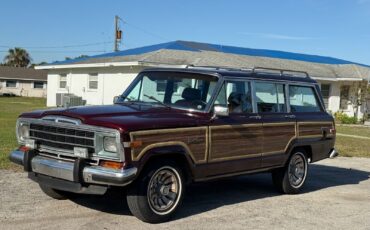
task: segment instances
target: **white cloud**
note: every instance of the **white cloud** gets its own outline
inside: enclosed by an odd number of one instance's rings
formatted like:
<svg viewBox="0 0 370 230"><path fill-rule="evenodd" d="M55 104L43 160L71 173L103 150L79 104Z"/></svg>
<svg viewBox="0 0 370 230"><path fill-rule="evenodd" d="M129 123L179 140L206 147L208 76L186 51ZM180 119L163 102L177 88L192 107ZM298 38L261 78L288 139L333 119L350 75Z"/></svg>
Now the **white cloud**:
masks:
<svg viewBox="0 0 370 230"><path fill-rule="evenodd" d="M241 33L241 34L249 36L253 36L257 37L270 39L285 40L310 40L319 39L314 37L299 36L295 36L279 34L263 33Z"/></svg>

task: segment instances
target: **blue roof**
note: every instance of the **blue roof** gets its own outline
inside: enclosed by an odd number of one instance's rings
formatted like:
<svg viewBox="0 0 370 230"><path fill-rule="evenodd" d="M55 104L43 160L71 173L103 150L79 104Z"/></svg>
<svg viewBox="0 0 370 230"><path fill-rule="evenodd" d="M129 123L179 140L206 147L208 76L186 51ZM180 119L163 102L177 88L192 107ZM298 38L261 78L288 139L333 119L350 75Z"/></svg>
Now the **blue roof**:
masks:
<svg viewBox="0 0 370 230"><path fill-rule="evenodd" d="M275 58L293 60L311 62L325 64L356 64L364 66L369 67L369 66L341 59L323 56L304 54L289 52L272 50L260 49L255 49L231 46L202 43L186 41L174 41L170 42L147 46L121 51L102 54L98 55L75 59L56 62L51 64L70 64L95 58L106 58L122 56L138 55L160 50L163 49L173 50L188 51L196 52L207 51L212 51L240 55Z"/></svg>

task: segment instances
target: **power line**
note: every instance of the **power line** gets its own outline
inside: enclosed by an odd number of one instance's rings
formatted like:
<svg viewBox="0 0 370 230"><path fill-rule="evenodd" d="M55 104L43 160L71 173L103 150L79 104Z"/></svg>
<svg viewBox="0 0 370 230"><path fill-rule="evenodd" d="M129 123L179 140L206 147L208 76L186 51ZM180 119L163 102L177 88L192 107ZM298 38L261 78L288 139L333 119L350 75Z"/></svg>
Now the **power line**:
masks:
<svg viewBox="0 0 370 230"><path fill-rule="evenodd" d="M72 52L79 53L103 53L106 51L102 50L28 50L29 53L74 53ZM0 53L7 53L10 51L6 50L0 50Z"/></svg>
<svg viewBox="0 0 370 230"><path fill-rule="evenodd" d="M141 27L138 26L131 23L128 23L127 21L120 18L119 18L122 22L136 29L145 33L154 37L159 38L162 40L168 41L169 39L166 38L160 35L150 32L146 30Z"/></svg>
<svg viewBox="0 0 370 230"><path fill-rule="evenodd" d="M20 47L30 49L34 48L37 49L46 49L63 48L70 48L83 47L94 46L98 45L109 44L114 43L111 41L106 41L106 42L88 43L87 44L71 45L53 46L10 46L0 45L1 48L9 48Z"/></svg>

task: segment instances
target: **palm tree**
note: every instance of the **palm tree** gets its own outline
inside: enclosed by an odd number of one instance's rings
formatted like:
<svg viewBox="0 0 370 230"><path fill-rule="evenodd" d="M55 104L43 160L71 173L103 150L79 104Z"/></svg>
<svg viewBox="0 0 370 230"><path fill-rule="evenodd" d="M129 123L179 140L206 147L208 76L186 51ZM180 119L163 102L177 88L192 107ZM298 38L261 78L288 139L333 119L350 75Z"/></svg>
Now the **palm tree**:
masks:
<svg viewBox="0 0 370 230"><path fill-rule="evenodd" d="M8 53L9 54L5 56L4 61L6 65L16 67L26 67L30 64L32 59L31 58L28 52L24 49L17 47L13 48L15 49L9 49Z"/></svg>

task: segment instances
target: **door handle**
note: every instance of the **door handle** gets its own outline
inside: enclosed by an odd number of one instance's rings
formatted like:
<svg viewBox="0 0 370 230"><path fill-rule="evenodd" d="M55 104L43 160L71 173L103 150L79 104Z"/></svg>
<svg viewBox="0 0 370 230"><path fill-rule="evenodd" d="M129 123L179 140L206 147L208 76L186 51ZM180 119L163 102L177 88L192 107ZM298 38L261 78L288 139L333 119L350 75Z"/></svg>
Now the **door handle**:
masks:
<svg viewBox="0 0 370 230"><path fill-rule="evenodd" d="M296 118L296 116L294 115L286 115L283 117L288 118Z"/></svg>
<svg viewBox="0 0 370 230"><path fill-rule="evenodd" d="M255 116L249 116L250 119L261 119L261 116L257 115Z"/></svg>

